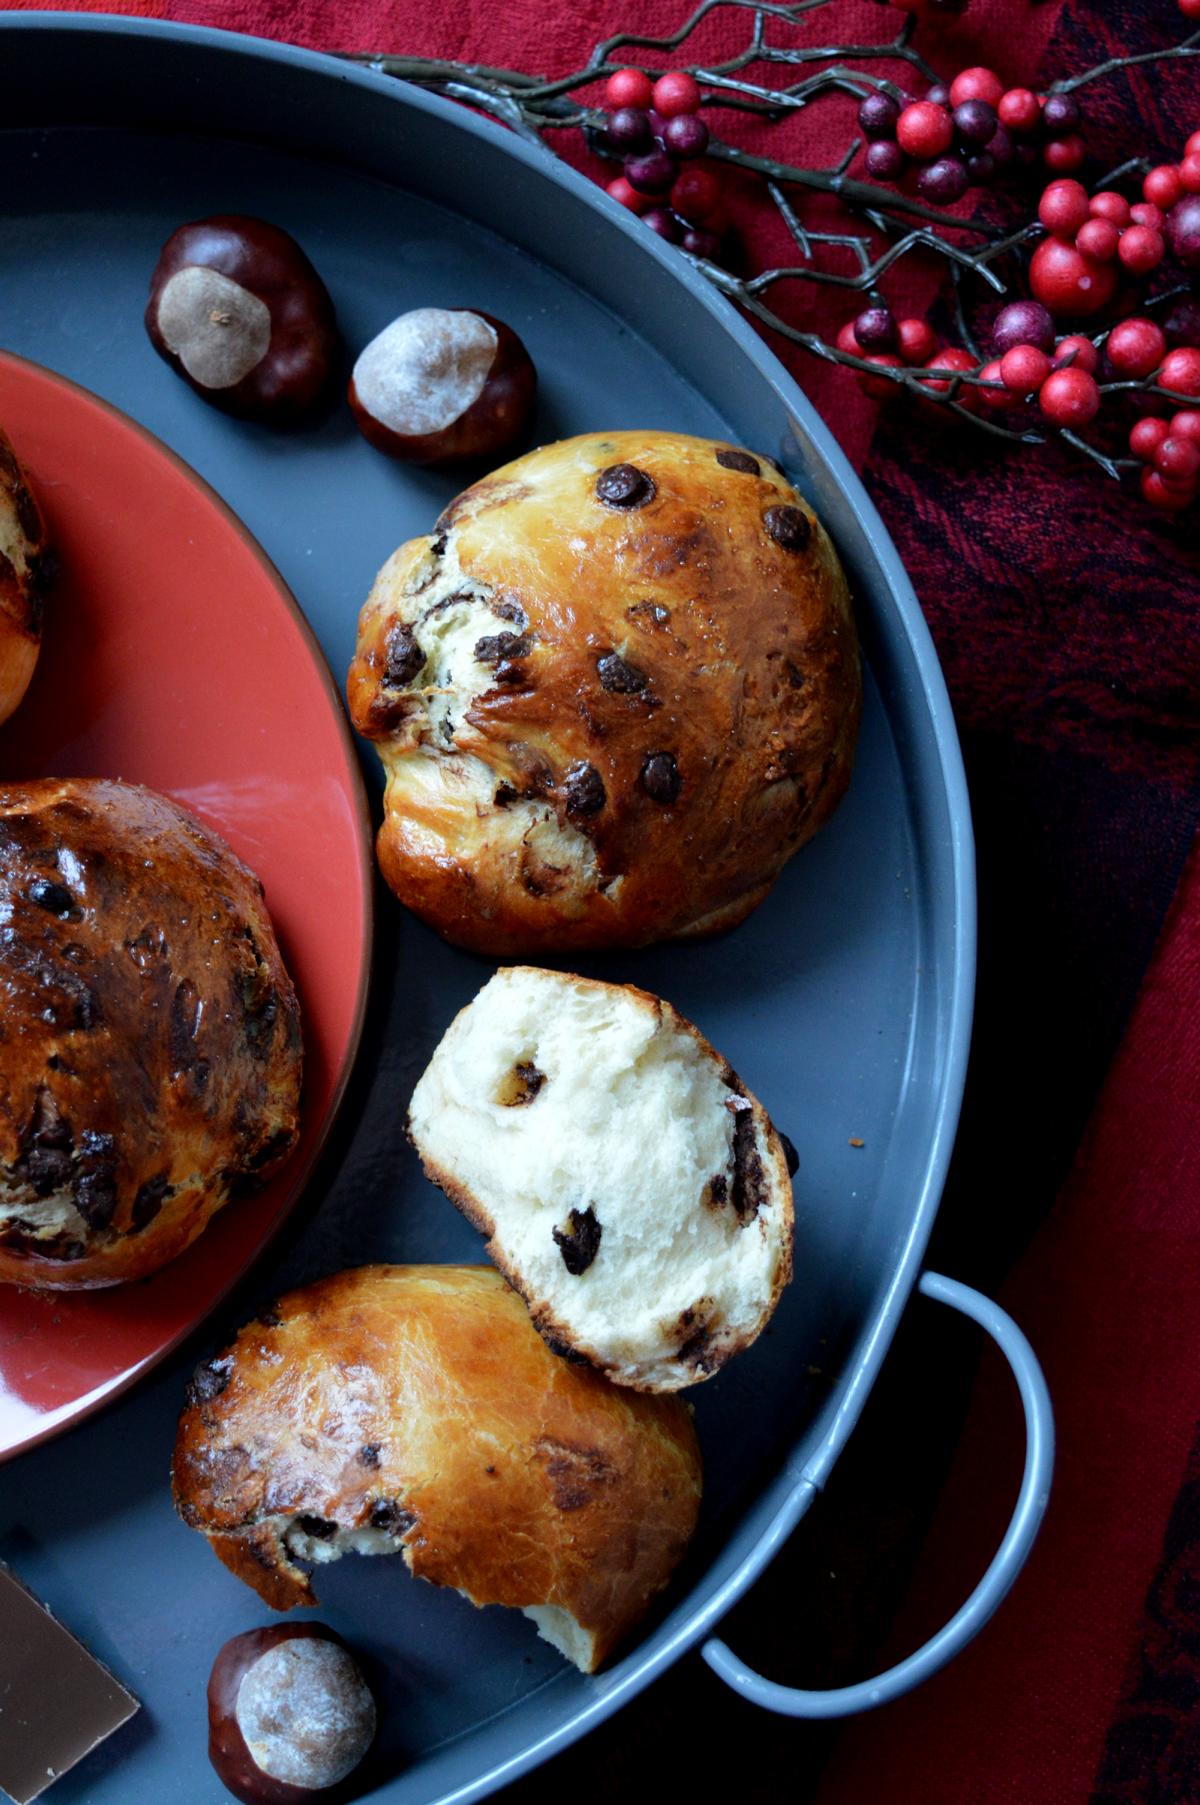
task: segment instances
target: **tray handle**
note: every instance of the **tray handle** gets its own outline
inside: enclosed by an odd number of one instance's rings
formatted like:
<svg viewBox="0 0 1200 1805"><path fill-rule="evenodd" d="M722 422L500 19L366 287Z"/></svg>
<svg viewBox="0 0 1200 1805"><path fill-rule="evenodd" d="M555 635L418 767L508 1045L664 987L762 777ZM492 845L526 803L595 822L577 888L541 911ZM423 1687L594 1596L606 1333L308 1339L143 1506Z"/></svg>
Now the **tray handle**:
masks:
<svg viewBox="0 0 1200 1805"><path fill-rule="evenodd" d="M776 1713L805 1719L838 1718L869 1710L898 1698L942 1667L973 1639L1006 1596L1030 1553L1048 1502L1054 1459L1054 1429L1052 1408L1044 1377L1028 1340L1010 1316L985 1295L955 1280L927 1271L918 1282L922 1294L953 1307L976 1322L990 1335L1008 1361L1019 1390L1026 1421L1026 1449L1024 1470L1016 1505L1003 1540L983 1577L955 1615L922 1647L875 1678L832 1689L803 1691L775 1683L754 1672L717 1637L705 1642L701 1651L710 1668L745 1699Z"/></svg>

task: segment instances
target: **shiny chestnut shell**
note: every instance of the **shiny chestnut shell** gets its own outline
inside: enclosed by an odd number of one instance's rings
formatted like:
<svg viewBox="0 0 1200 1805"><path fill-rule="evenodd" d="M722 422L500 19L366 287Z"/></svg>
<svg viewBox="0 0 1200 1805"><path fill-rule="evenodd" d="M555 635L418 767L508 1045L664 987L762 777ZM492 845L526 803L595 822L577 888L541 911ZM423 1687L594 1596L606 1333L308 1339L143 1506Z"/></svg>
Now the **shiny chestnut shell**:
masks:
<svg viewBox="0 0 1200 1805"><path fill-rule="evenodd" d="M348 1805L363 1786L363 1763L336 1784L325 1787L309 1787L278 1779L258 1767L247 1745L237 1718L238 1697L243 1681L260 1658L281 1644L298 1638L325 1641L350 1652L337 1632L316 1621L268 1626L239 1634L223 1645L216 1658L208 1683L209 1759L221 1783L246 1805Z"/></svg>
<svg viewBox="0 0 1200 1805"><path fill-rule="evenodd" d="M394 321L362 353L349 382L348 399L361 433L375 448L392 457L418 465L440 465L486 459L492 461L513 448L526 432L536 401L537 376L535 366L522 340L506 323L478 309L455 308L436 311L451 315L471 316L486 323L496 335L495 349L483 385L463 411L435 430L403 432L379 419L364 403L355 381L363 358L400 321Z"/></svg>
<svg viewBox="0 0 1200 1805"><path fill-rule="evenodd" d="M181 225L164 244L151 279L145 326L154 348L198 394L215 406L236 416L278 426L296 425L312 414L329 392L340 363L340 342L332 300L323 282L300 245L283 229L256 217L230 214L215 216ZM260 357L234 381L215 386L200 379L187 364L188 346L169 343L161 320L163 301L173 279L185 272L208 271L241 290L266 310L268 331ZM251 306L258 321L262 314Z"/></svg>

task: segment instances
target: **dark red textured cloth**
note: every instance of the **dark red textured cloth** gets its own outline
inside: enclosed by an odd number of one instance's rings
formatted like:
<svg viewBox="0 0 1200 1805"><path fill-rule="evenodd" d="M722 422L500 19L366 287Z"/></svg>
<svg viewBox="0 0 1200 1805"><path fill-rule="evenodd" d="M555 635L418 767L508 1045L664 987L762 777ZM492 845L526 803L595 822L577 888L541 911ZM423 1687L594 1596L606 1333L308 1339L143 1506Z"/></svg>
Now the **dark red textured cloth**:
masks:
<svg viewBox="0 0 1200 1805"><path fill-rule="evenodd" d="M791 355L786 358L860 467L910 570L946 667L972 785L980 868L980 980L973 1076L932 1263L1001 1293L1046 1362L1060 1425L1059 1477L1042 1541L1009 1603L969 1652L916 1696L842 1730L802 1726L756 1715L692 1661L520 1789L523 1799L597 1801L719 1787L740 1801L814 1800L829 1805L1185 1805L1200 1801L1200 898L1200 858L1186 864L1200 814L1200 565L1194 519L1168 523L1065 453L1011 453L959 430L866 401L849 374ZM838 1684L916 1644L963 1598L994 1547L1015 1487L1021 1439L1007 1380L987 1357L973 1399L974 1337L921 1307L911 1313L861 1427L816 1511L728 1630L731 1643L773 1677L802 1684ZM596 39L618 28L669 33L687 16L684 0L452 0L110 0L100 8L256 32L324 49L372 49L480 60L554 74L579 66ZM1183 34L1174 0L973 0L965 17L922 38L942 71L984 61L1010 81L1044 81L1115 53L1152 49ZM1100 169L1136 152L1159 162L1200 126L1196 65L1132 72L1088 90L1089 136ZM885 37L896 19L867 0L840 0L800 26L797 43ZM829 162L846 143L850 103L835 103L769 139L793 157ZM747 188L734 202L749 265L778 261L785 246L771 210ZM933 270L909 268L888 286L893 303L948 323ZM853 309L836 291L804 289L791 298L792 319L831 332ZM747 15L732 7L713 12L697 42L709 59L744 41ZM727 135L756 146L767 130L738 115Z"/></svg>

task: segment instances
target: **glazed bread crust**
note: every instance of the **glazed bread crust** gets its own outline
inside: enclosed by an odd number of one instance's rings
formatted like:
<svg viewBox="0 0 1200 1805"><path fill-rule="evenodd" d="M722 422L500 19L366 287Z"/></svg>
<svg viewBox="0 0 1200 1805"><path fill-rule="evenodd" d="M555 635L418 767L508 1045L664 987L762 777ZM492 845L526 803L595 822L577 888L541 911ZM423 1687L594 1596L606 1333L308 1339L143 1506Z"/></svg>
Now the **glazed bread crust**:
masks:
<svg viewBox="0 0 1200 1805"><path fill-rule="evenodd" d="M845 577L821 524L771 462L713 441L642 431L589 435L549 445L509 464L466 491L444 513L433 536L409 541L385 565L363 610L347 688L354 725L375 742L388 777L378 851L385 877L400 899L452 941L494 956L644 942L716 931L737 924L764 897L786 862L831 814L849 782L860 709L859 653Z"/></svg>
<svg viewBox="0 0 1200 1805"><path fill-rule="evenodd" d="M301 1067L299 1007L279 951L259 880L222 841L173 802L147 789L110 781L51 779L0 787L0 1281L63 1289L107 1285L142 1277L181 1253L229 1198L267 1178L290 1152L298 1132Z"/></svg>
<svg viewBox="0 0 1200 1805"><path fill-rule="evenodd" d="M700 1457L689 1411L677 1400L640 1397L555 1357L532 1328L524 1306L499 1273L483 1266L370 1266L338 1274L292 1293L243 1329L227 1350L198 1369L180 1422L173 1462L173 1494L183 1520L208 1536L219 1558L276 1610L317 1602L296 1555L319 1563L345 1551L402 1552L412 1574L462 1591L477 1603L525 1608L555 1644L590 1672L628 1634L675 1569L694 1528L701 1492Z"/></svg>
<svg viewBox="0 0 1200 1805"><path fill-rule="evenodd" d="M22 700L32 676L40 649L43 599L50 573L46 526L27 477L6 436L0 430L0 723L7 719Z"/></svg>

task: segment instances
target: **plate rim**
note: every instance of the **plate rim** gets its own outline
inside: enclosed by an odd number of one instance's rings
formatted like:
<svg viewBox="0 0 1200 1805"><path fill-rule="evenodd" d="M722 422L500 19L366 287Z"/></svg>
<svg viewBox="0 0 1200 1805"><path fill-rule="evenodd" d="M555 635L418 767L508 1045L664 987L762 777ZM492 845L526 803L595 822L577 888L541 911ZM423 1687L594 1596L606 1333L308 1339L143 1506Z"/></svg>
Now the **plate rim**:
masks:
<svg viewBox="0 0 1200 1805"><path fill-rule="evenodd" d="M600 1675L589 1695L550 1729L466 1781L434 1794L439 1805L467 1805L512 1782L595 1727L699 1641L752 1584L823 1485L857 1421L913 1292L944 1189L963 1099L973 1016L976 956L976 897L974 843L966 776L945 678L915 591L876 507L837 441L789 371L744 318L681 255L645 229L595 184L557 157L463 106L333 54L250 34L185 23L102 13L75 14L35 10L0 13L0 30L136 38L296 68L434 116L477 141L482 152L513 158L558 186L594 216L594 225L623 234L686 289L749 361L803 430L834 486L846 497L876 565L921 698L935 756L940 796L947 815L947 867L953 883L952 932L947 941L948 998L936 1037L943 1050L930 1132L907 1225L880 1300L860 1331L849 1354L836 1409L815 1453L801 1468L781 1458L791 1489L734 1573L689 1610L688 1619L668 1636L634 1647L612 1677ZM487 1727L476 1724L423 1757L432 1761ZM386 1781L374 1796L389 1797L396 1781ZM260 141L278 144L278 135L263 134ZM500 221L489 228L505 237Z"/></svg>
<svg viewBox="0 0 1200 1805"><path fill-rule="evenodd" d="M302 1200L340 1114L359 1055L368 1010L375 951L374 836L373 815L357 748L333 673L315 633L285 579L258 540L217 490L176 451L132 416L83 385L30 358L0 346L0 365L15 365L84 400L138 436L203 496L252 556L288 613L335 717L348 769L362 903L359 924L365 954L358 974L345 1053L316 1136L304 1157L297 1163L289 1195L271 1219L259 1244L244 1263L230 1270L200 1315L189 1318L150 1354L77 1409L72 1409L0 1450L0 1466L35 1450L93 1417L132 1389L207 1323L268 1250Z"/></svg>

